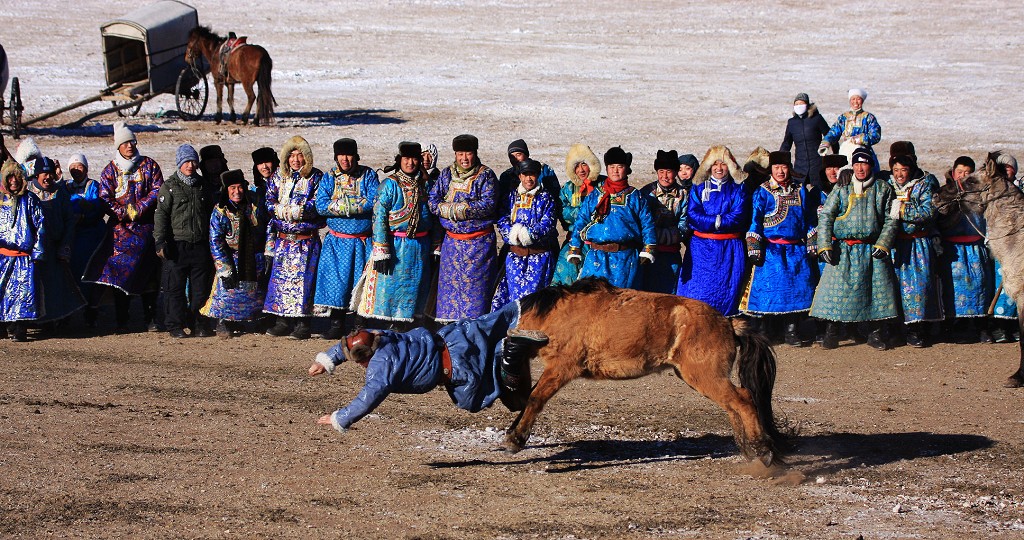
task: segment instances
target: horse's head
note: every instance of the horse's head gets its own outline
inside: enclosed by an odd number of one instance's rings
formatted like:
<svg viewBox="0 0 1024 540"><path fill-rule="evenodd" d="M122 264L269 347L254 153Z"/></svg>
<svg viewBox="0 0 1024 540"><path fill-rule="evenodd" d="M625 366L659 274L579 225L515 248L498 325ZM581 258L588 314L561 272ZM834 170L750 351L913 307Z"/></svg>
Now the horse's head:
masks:
<svg viewBox="0 0 1024 540"><path fill-rule="evenodd" d="M209 62L210 51L224 39L211 31L210 27L202 26L198 26L189 31L185 55L185 61L190 65L195 65L201 56L206 56Z"/></svg>

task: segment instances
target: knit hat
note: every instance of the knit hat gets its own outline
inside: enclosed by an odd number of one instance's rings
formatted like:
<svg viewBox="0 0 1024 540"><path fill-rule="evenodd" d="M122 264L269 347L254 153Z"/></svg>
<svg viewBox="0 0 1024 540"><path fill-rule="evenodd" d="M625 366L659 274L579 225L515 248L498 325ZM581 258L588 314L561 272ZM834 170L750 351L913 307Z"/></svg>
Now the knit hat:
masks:
<svg viewBox="0 0 1024 540"><path fill-rule="evenodd" d="M541 171L542 167L541 163L535 160L527 158L517 164L518 174L539 175Z"/></svg>
<svg viewBox="0 0 1024 540"><path fill-rule="evenodd" d="M240 169L235 169L233 170L225 171L220 176L221 183L226 193L227 187L232 185L245 184L247 183L243 173Z"/></svg>
<svg viewBox="0 0 1024 540"><path fill-rule="evenodd" d="M974 160L968 156L959 156L954 162L954 168L961 165L966 166L970 168L972 172L976 170L976 164Z"/></svg>
<svg viewBox="0 0 1024 540"><path fill-rule="evenodd" d="M822 169L832 167L841 168L847 166L849 162L846 156L842 154L831 154L822 157Z"/></svg>
<svg viewBox="0 0 1024 540"><path fill-rule="evenodd" d="M334 156L345 155L354 156L357 162L359 158L357 146L357 142L353 139L349 138L342 138L337 140L333 144Z"/></svg>
<svg viewBox="0 0 1024 540"><path fill-rule="evenodd" d="M81 153L76 153L69 158L67 163L68 167L77 163L81 164L84 168L88 169L89 165L85 155Z"/></svg>
<svg viewBox="0 0 1024 540"><path fill-rule="evenodd" d="M862 89L858 88L849 89L848 98L851 98L855 96L859 96L862 100L866 100L867 96L867 92Z"/></svg>
<svg viewBox="0 0 1024 540"><path fill-rule="evenodd" d="M778 165L785 165L791 168L792 167L791 158L791 153L787 151L774 151L769 154L769 166Z"/></svg>
<svg viewBox="0 0 1024 540"><path fill-rule="evenodd" d="M809 97L807 93L798 93L794 99L794 103L798 101L802 101L807 104L809 105L811 103Z"/></svg>
<svg viewBox="0 0 1024 540"><path fill-rule="evenodd" d="M195 162L198 165L200 158L194 147L188 144L181 144L176 151L176 167L179 168L185 163L189 161Z"/></svg>
<svg viewBox="0 0 1024 540"><path fill-rule="evenodd" d="M852 157L852 164L863 163L872 164L872 155L870 151L863 147L859 147L853 152Z"/></svg>
<svg viewBox="0 0 1024 540"><path fill-rule="evenodd" d="M1000 153L996 160L996 164L1004 166L1010 165L1014 170L1018 170L1017 161L1012 155L1005 153Z"/></svg>
<svg viewBox="0 0 1024 540"><path fill-rule="evenodd" d="M251 157L252 155L253 164L256 165L269 162L273 163L275 167L280 165L279 159L275 150L268 147L262 147L252 152Z"/></svg>
<svg viewBox="0 0 1024 540"><path fill-rule="evenodd" d="M604 162L606 169L611 164L624 165L626 168L626 175L631 174L631 170L632 154L624 151L620 145L609 149L604 155Z"/></svg>
<svg viewBox="0 0 1024 540"><path fill-rule="evenodd" d="M457 135L453 140L452 145L453 151L458 152L477 152L479 147L479 141L477 137L468 134Z"/></svg>
<svg viewBox="0 0 1024 540"><path fill-rule="evenodd" d="M685 154L680 156L679 155L678 164L681 165L688 165L695 171L699 168L699 160L692 154Z"/></svg>
<svg viewBox="0 0 1024 540"><path fill-rule="evenodd" d="M658 150L656 156L654 163L654 167L655 171L663 169L669 169L675 171L679 168L679 159L677 151L673 150L668 151Z"/></svg>
<svg viewBox="0 0 1024 540"><path fill-rule="evenodd" d="M507 153L511 154L514 152L520 152L524 153L526 157L529 157L530 153L526 142L522 139L519 139L512 142L508 145Z"/></svg>
<svg viewBox="0 0 1024 540"><path fill-rule="evenodd" d="M49 157L40 157L36 158L33 170L34 176L44 172L54 174L56 170L55 162Z"/></svg>
<svg viewBox="0 0 1024 540"><path fill-rule="evenodd" d="M116 122L113 124L115 149L119 147L126 142L137 142L136 136L128 127L124 122Z"/></svg>
<svg viewBox="0 0 1024 540"><path fill-rule="evenodd" d="M415 142L404 141L399 143L399 157L414 158L418 158L422 159L422 148L419 142Z"/></svg>

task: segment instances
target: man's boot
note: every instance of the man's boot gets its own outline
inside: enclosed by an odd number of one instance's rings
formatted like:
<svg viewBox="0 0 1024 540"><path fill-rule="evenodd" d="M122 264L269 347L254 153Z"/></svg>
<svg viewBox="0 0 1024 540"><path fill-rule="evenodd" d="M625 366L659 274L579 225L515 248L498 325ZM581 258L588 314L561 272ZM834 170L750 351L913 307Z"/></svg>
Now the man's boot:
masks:
<svg viewBox="0 0 1024 540"><path fill-rule="evenodd" d="M157 293L150 292L142 295L143 316L145 325L148 332L159 332L163 331L162 321L158 321L157 312Z"/></svg>
<svg viewBox="0 0 1024 540"><path fill-rule="evenodd" d="M888 339L887 326L886 322L880 322L872 332L868 335L867 344L874 349L883 351L888 348L887 337Z"/></svg>
<svg viewBox="0 0 1024 540"><path fill-rule="evenodd" d="M799 334L799 328L798 317L792 316L787 318L784 333L784 340L787 345L797 347L802 347L806 345Z"/></svg>
<svg viewBox="0 0 1024 540"><path fill-rule="evenodd" d="M278 316L274 325L267 330L265 334L276 337L281 337L289 335L293 329L285 317Z"/></svg>
<svg viewBox="0 0 1024 540"><path fill-rule="evenodd" d="M307 316L297 319L294 329L289 336L293 339L300 340L308 339L311 337L310 320Z"/></svg>
<svg viewBox="0 0 1024 540"><path fill-rule="evenodd" d="M321 335L325 339L336 341L341 339L345 334L345 320L346 314L344 310L336 309L332 309L330 317L330 326L328 330Z"/></svg>
<svg viewBox="0 0 1024 540"><path fill-rule="evenodd" d="M25 324L19 320L8 324L7 330L11 340L14 342L27 342L27 332Z"/></svg>
<svg viewBox="0 0 1024 540"><path fill-rule="evenodd" d="M216 334L218 338L223 339L229 339L233 337L232 333L228 327L227 323L224 319L220 319L215 329Z"/></svg>
<svg viewBox="0 0 1024 540"><path fill-rule="evenodd" d="M125 334L129 331L128 327L130 298L127 294L120 291L115 291L114 295L115 313L115 327L114 332L117 334Z"/></svg>
<svg viewBox="0 0 1024 540"><path fill-rule="evenodd" d="M504 405L511 411L520 411L525 408L531 391L532 385L529 360L535 355L537 350L548 343L548 337L540 331L515 329L509 332L508 336L504 341L500 364L500 379L501 387L499 397Z"/></svg>
<svg viewBox="0 0 1024 540"><path fill-rule="evenodd" d="M926 346L926 343L924 337L922 323L912 323L905 326L905 340L908 346L918 348L922 348Z"/></svg>
<svg viewBox="0 0 1024 540"><path fill-rule="evenodd" d="M841 330L841 323L829 321L826 324L825 332L822 339L821 345L823 349L836 349L839 345Z"/></svg>
<svg viewBox="0 0 1024 540"><path fill-rule="evenodd" d="M94 306L85 306L83 316L85 327L89 329L95 329L98 317L98 308Z"/></svg>

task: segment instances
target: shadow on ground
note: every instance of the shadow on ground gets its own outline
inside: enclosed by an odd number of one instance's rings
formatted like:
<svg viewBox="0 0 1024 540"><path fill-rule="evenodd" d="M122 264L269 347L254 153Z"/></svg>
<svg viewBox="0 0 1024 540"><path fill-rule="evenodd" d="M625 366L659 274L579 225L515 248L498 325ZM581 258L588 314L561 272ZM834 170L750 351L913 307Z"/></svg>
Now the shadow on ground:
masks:
<svg viewBox="0 0 1024 540"><path fill-rule="evenodd" d="M382 109L353 109L349 110L328 110L275 112L275 117L279 120L286 120L291 119L301 121L306 124L339 126L360 125L371 125L402 124L408 122L405 119L393 116L394 110Z"/></svg>

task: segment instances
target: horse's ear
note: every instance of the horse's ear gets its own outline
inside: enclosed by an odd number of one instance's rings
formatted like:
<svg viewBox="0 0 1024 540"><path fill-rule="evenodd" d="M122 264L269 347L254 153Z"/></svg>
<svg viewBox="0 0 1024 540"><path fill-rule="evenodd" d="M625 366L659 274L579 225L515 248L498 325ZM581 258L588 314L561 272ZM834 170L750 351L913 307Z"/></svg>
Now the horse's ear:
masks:
<svg viewBox="0 0 1024 540"><path fill-rule="evenodd" d="M988 178L991 178L998 175L998 172L1000 168L997 164L997 160L1001 154L998 152L990 152L986 159L985 171Z"/></svg>

